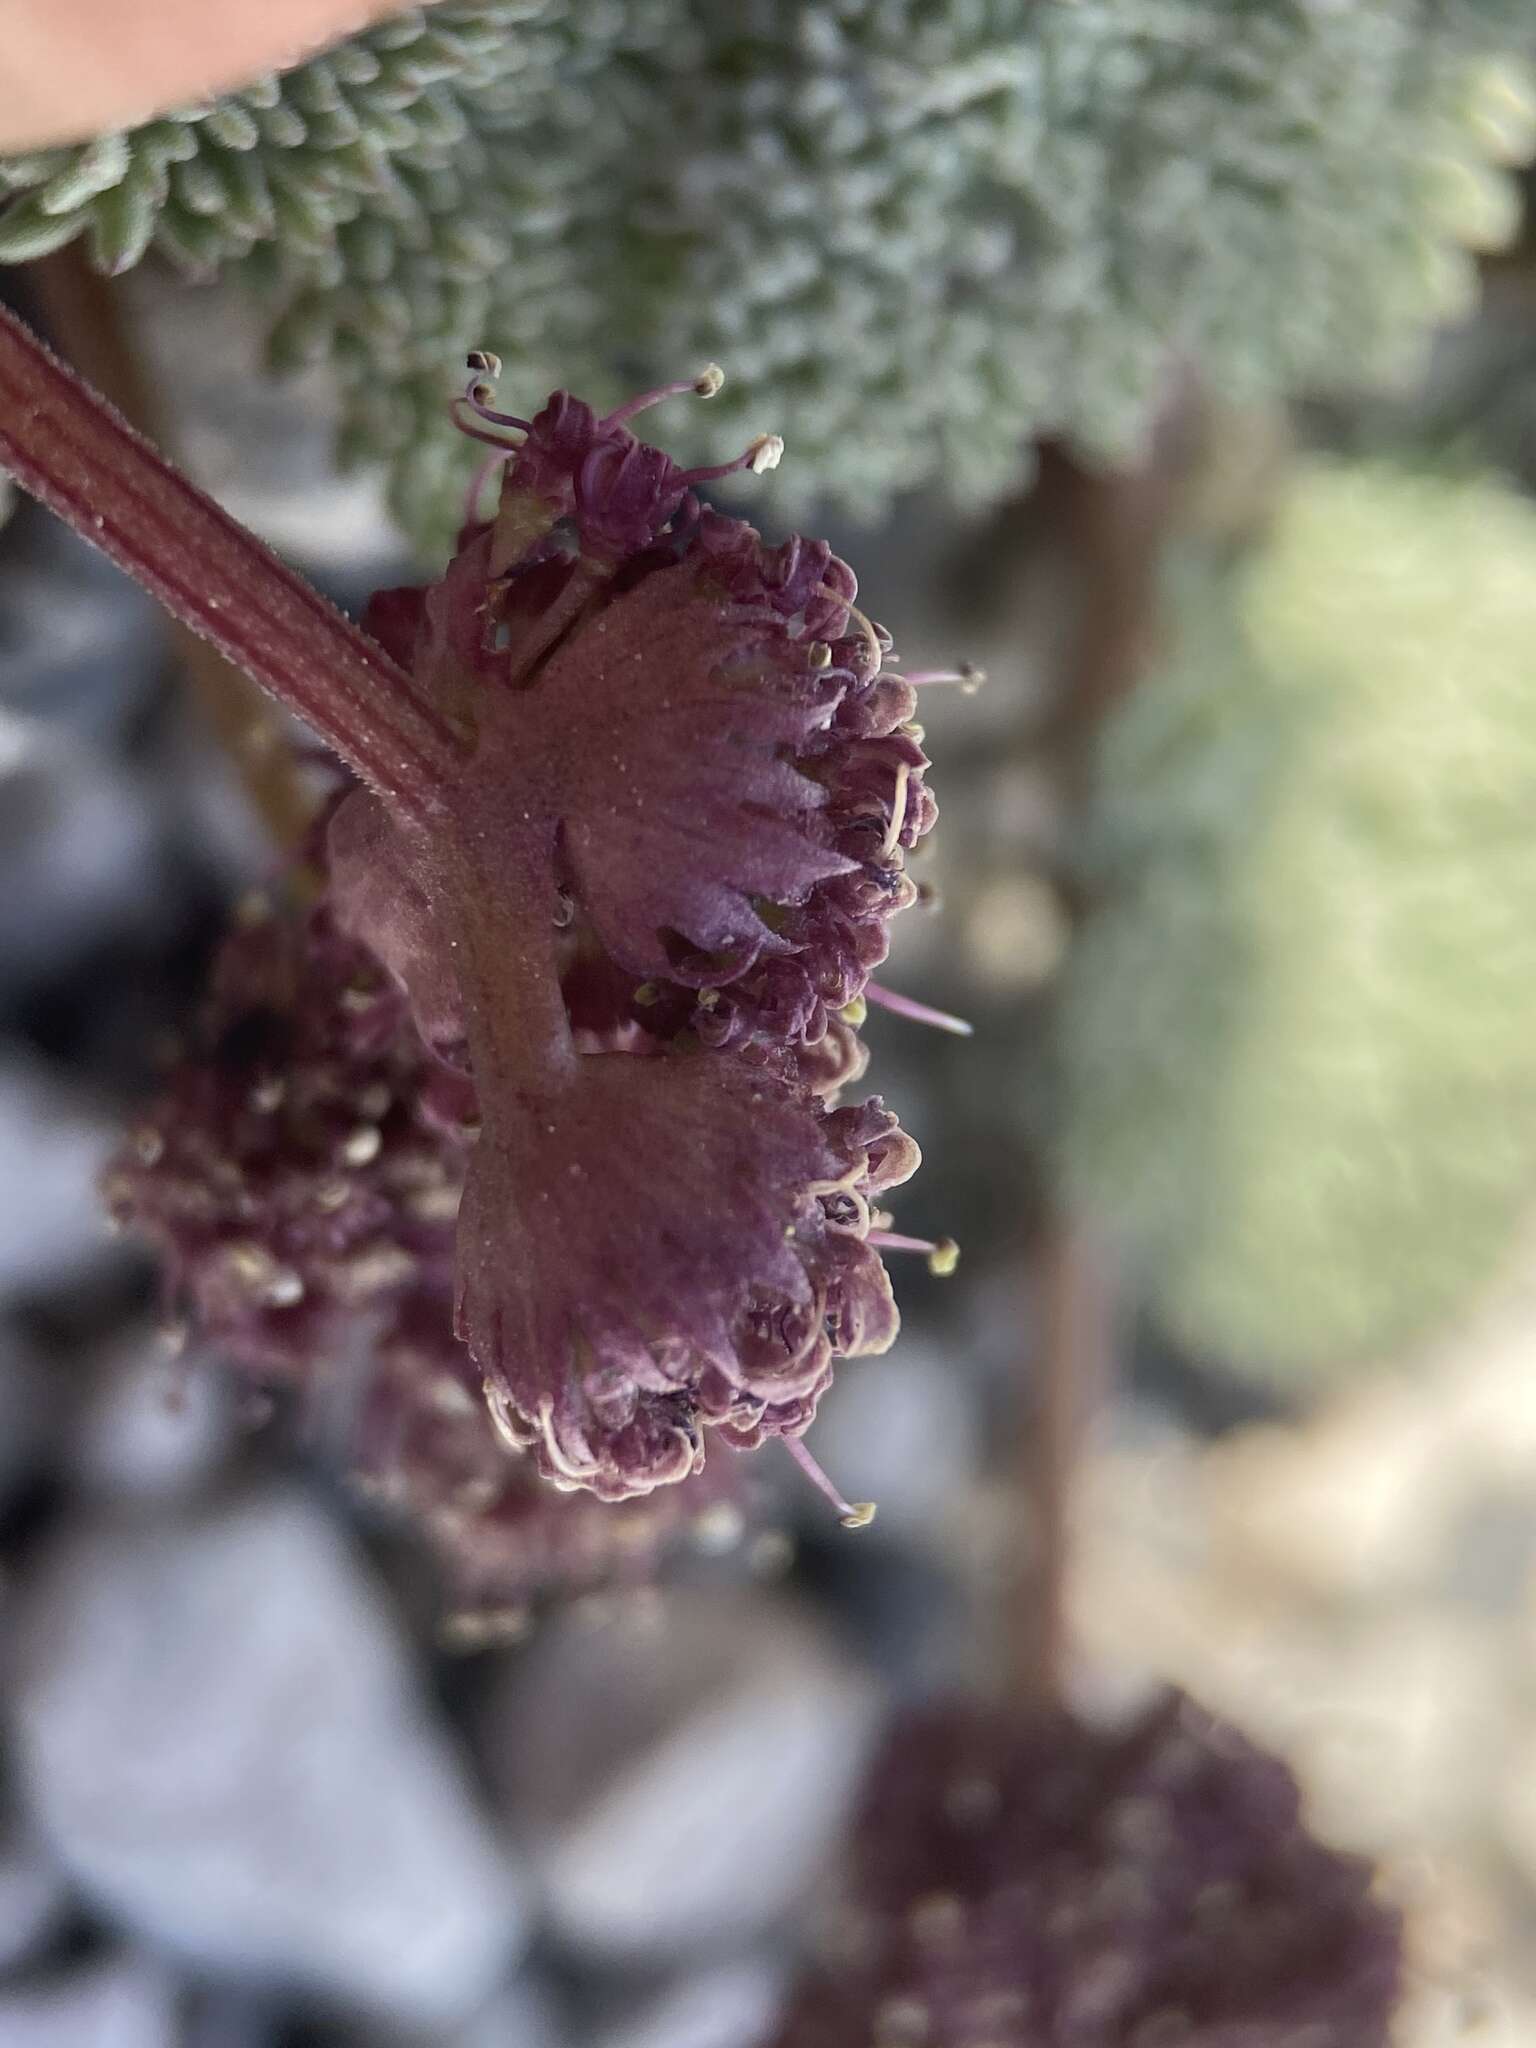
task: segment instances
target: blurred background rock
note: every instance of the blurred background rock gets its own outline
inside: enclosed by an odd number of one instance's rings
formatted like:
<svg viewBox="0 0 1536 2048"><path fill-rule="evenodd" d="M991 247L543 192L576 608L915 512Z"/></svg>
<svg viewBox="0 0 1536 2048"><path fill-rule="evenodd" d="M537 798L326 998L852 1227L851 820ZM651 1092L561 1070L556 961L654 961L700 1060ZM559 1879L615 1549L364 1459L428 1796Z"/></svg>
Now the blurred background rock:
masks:
<svg viewBox="0 0 1536 2048"><path fill-rule="evenodd" d="M1026 1246L1057 1168L1117 1251L1121 1383L1097 1418L1074 1511L1073 1627L1090 1700L1172 1676L1295 1762L1326 1834L1379 1857L1410 1913L1414 1974L1401 2048L1536 2040L1536 1040L1536 825L1527 797L1536 754L1536 247L1529 236L1486 267L1480 308L1443 334L1423 378L1388 401L1185 405L1169 491L1095 480L1052 444L1030 492L987 513L912 496L875 528L821 520L910 663L970 657L992 676L981 696L924 700L943 819L921 871L940 907L905 919L888 979L977 1023L969 1042L872 1014L872 1078L925 1148L900 1224L963 1241L959 1275L896 1274L907 1328L893 1356L846 1369L813 1440L844 1489L882 1504L872 1529L849 1537L768 1451L768 1493L734 1546L686 1545L659 1592L577 1605L468 1658L443 1649L441 1584L419 1538L351 1495L323 1434L285 1410L263 1417L207 1356L168 1354L148 1263L104 1231L91 1180L184 1021L222 921L271 856L144 600L28 504L0 530L0 1679L0 2044L48 2048L751 2048L765 2030L884 1707L993 1664L998 1603L1022 1570L1012 1441L1041 1351ZM148 265L130 280L127 314L184 453L203 480L346 605L407 567L378 482L332 471L333 386L264 378L259 313L227 283L197 291ZM1078 778L1084 739L1059 717L1064 674L1113 669L1094 624L1158 658L1105 730L1101 774Z"/></svg>

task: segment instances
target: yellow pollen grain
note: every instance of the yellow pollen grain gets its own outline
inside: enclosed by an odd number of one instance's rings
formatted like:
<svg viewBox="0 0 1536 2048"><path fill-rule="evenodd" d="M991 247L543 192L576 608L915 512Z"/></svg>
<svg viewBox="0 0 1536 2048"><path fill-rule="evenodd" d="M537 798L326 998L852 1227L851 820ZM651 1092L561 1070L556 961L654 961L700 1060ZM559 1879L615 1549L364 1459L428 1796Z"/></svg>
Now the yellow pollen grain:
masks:
<svg viewBox="0 0 1536 2048"><path fill-rule="evenodd" d="M364 1124L357 1127L346 1139L342 1147L342 1156L347 1165L358 1168L368 1165L378 1157L382 1144L382 1136L377 1126Z"/></svg>
<svg viewBox="0 0 1536 2048"><path fill-rule="evenodd" d="M937 1241L927 1259L928 1270L936 1277L945 1278L953 1274L959 1262L960 1248L955 1239L945 1236Z"/></svg>

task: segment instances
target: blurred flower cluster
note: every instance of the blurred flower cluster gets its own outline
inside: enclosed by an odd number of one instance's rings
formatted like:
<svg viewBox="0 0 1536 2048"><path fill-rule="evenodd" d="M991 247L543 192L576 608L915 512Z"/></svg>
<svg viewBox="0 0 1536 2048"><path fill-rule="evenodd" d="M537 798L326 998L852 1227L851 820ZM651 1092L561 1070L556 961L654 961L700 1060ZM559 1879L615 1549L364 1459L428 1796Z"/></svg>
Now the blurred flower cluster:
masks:
<svg viewBox="0 0 1536 2048"><path fill-rule="evenodd" d="M828 1959L806 1976L773 2037L774 2048L834 2048L869 2039L884 2048L1025 2048L1109 2048L1385 2048L1398 1988L1401 1936L1397 1914L1373 1898L1369 1865L1324 1849L1302 1827L1296 1783L1286 1766L1175 1693L1118 1732L1056 1715L1030 1726L964 1703L926 1707L898 1721L873 1769L851 1839L847 1897L829 1922Z"/></svg>

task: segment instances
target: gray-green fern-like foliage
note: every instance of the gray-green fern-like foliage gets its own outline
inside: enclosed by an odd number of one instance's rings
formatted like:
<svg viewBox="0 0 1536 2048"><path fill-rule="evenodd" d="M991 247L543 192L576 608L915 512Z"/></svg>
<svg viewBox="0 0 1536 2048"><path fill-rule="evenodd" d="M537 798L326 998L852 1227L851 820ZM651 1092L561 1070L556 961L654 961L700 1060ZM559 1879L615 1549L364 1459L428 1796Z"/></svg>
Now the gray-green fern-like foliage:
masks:
<svg viewBox="0 0 1536 2048"><path fill-rule="evenodd" d="M1488 165L1510 151L1514 87L1491 84L1482 60L1511 40L1536 41L1515 0L660 0L453 0L380 26L286 76L139 130L0 166L14 197L0 219L0 257L25 258L86 232L96 262L121 269L155 245L194 271L246 256L272 309L279 361L330 351L343 372L346 449L392 462L397 507L417 535L439 539L454 521L470 457L443 420L453 363L471 345L507 359L507 397L532 403L557 382L599 397L718 358L732 376L723 398L678 420L680 446L719 459L767 427L792 437L779 495L824 493L865 514L934 475L971 503L1013 485L1027 436L1061 431L1106 457L1133 447L1180 357L1238 395L1385 372L1466 287L1463 245L1498 233L1510 208Z"/></svg>
<svg viewBox="0 0 1536 2048"><path fill-rule="evenodd" d="M1268 550L1220 596L1187 597L1180 656L1110 726L1085 856L1097 903L1069 960L1062 991L1063 1165L1070 1182L1117 1230L1160 1317L1198 1348L1269 1374L1318 1373L1416 1338L1452 1316L1497 1265L1536 1194L1536 693L1536 511L1500 485L1418 479L1388 469L1313 466L1294 487Z"/></svg>

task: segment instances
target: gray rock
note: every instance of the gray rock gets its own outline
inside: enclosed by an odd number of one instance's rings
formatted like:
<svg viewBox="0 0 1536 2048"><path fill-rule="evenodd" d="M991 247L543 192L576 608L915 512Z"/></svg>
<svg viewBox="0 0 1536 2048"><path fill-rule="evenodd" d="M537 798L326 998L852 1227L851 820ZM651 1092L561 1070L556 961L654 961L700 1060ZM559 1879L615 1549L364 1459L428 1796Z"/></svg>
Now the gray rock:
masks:
<svg viewBox="0 0 1536 2048"><path fill-rule="evenodd" d="M142 1330L128 1334L90 1362L72 1427L67 1476L84 1492L106 1499L168 1500L197 1492L218 1470L235 1434L234 1404L228 1379L216 1360L205 1356L171 1358L158 1331Z"/></svg>
<svg viewBox="0 0 1536 2048"><path fill-rule="evenodd" d="M29 505L5 536L4 575L0 579L0 706L109 744L119 741L156 690L165 655L165 633L158 607L111 564L46 513Z"/></svg>
<svg viewBox="0 0 1536 2048"><path fill-rule="evenodd" d="M0 1989L0 2042L7 2048L178 2048L177 1986L163 1963L138 1956L122 1956L79 1966L42 1984Z"/></svg>
<svg viewBox="0 0 1536 2048"><path fill-rule="evenodd" d="M0 1062L0 1296L54 1286L71 1277L107 1249L108 1238L95 1182L118 1135L113 1125L35 1066L12 1057Z"/></svg>
<svg viewBox="0 0 1536 2048"><path fill-rule="evenodd" d="M24 1964L40 1949L61 1922L68 1902L68 1886L56 1863L36 1840L18 1830L0 1831L0 1975L9 1972Z"/></svg>
<svg viewBox="0 0 1536 2048"><path fill-rule="evenodd" d="M73 1278L110 1247L95 1181L118 1138L116 1127L35 1065L12 1058L0 1062L0 1296L55 1286Z"/></svg>
<svg viewBox="0 0 1536 2048"><path fill-rule="evenodd" d="M524 1976L501 1991L471 2018L447 2028L391 2028L381 2033L375 2025L363 2030L348 2030L337 2036L335 2048L570 2048L571 2038L554 1999L538 1981Z"/></svg>
<svg viewBox="0 0 1536 2048"><path fill-rule="evenodd" d="M58 1418L52 1389L43 1363L20 1335L0 1323L0 1507L5 1506L38 1470L49 1454Z"/></svg>
<svg viewBox="0 0 1536 2048"><path fill-rule="evenodd" d="M875 1714L875 1685L797 1605L733 1589L692 1589L641 1606L626 1602L605 1625L577 1615L550 1625L515 1663L486 1721L486 1762L535 1864L555 1927L568 1940L601 1957L661 1959L737 1944L789 1910L833 1843L865 1757Z"/></svg>
<svg viewBox="0 0 1536 2048"><path fill-rule="evenodd" d="M760 2048L783 1998L788 1978L788 1967L774 1958L749 1958L679 1980L598 2031L589 2048Z"/></svg>
<svg viewBox="0 0 1536 2048"><path fill-rule="evenodd" d="M9 982L54 971L106 936L127 937L153 927L165 891L156 820L142 778L109 764L94 748L49 726L42 719L11 714L0 705L0 868L7 880L0 898L0 956Z"/></svg>
<svg viewBox="0 0 1536 2048"><path fill-rule="evenodd" d="M293 1987L419 2025L444 2024L481 2006L524 1938L520 1885L506 1853L474 1806L457 1760L430 1715L379 1596L327 1518L300 1496L282 1493L166 1519L100 1516L64 1539L23 1585L12 1681L21 1772L40 1823L83 1888L111 1915L214 1975Z"/></svg>
<svg viewBox="0 0 1536 2048"><path fill-rule="evenodd" d="M812 1438L815 1454L849 1499L875 1499L880 1513L862 1543L877 1543L893 1537L941 1545L949 1518L979 1482L981 1467L979 1419L963 1363L916 1338L904 1336L889 1356L843 1370L823 1403Z"/></svg>

